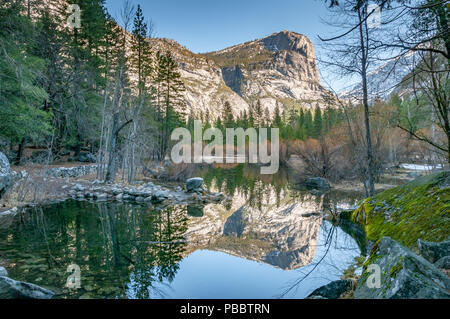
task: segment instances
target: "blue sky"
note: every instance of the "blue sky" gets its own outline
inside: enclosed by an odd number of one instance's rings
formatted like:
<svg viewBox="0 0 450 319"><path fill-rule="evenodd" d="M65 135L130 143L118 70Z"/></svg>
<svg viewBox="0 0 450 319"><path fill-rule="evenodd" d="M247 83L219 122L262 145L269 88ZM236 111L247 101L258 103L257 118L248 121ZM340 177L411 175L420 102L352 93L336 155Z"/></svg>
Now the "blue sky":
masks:
<svg viewBox="0 0 450 319"><path fill-rule="evenodd" d="M220 50L233 45L260 38L282 30L294 31L308 36L315 43L316 51L320 54L318 35L326 35L334 31L321 22L321 18L326 17L326 6L323 0L202 0L131 0L135 5L140 4L146 18L151 18L155 25L156 37L165 37L175 40L195 53L201 53ZM113 17L117 18L124 0L106 0L108 10ZM319 66L322 75L330 81L337 82L327 71Z"/></svg>

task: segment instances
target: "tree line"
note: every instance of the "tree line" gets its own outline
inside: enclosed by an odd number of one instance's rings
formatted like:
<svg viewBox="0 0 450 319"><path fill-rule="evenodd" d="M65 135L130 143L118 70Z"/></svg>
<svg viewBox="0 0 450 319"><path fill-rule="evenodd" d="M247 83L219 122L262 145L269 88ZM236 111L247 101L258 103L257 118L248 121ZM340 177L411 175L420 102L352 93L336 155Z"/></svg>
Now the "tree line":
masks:
<svg viewBox="0 0 450 319"><path fill-rule="evenodd" d="M162 160L167 153L170 127L184 125L184 102L182 98L184 86L173 55L169 52L154 51L148 40L151 36L153 23L145 18L140 6L135 7L125 0L117 22L107 11L104 0L90 0L68 1L68 4L77 4L81 9L81 28L71 27L67 22L71 14L64 5L52 11L48 6L41 6L32 1L4 0L0 5L0 134L2 146L9 154L14 153L15 165L21 165L26 144L40 145L48 149L48 163L71 150L76 160L84 151L97 154L97 161L104 164L98 174L109 181L113 180L119 168L123 168L123 178L134 179L136 162L144 160L144 153Z"/></svg>

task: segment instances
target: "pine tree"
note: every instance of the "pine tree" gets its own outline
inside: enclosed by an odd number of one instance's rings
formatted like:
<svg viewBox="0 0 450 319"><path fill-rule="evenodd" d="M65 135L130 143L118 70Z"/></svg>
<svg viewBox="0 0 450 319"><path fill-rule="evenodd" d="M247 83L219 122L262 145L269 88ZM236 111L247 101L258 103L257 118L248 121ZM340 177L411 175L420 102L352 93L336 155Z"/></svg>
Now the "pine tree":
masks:
<svg viewBox="0 0 450 319"><path fill-rule="evenodd" d="M313 128L313 133L312 137L317 138L321 137L322 135L323 124L322 119L322 114L321 110L319 106L316 106L314 115Z"/></svg>
<svg viewBox="0 0 450 319"><path fill-rule="evenodd" d="M82 29L73 28L70 32L70 43L65 54L68 58L67 64L70 69L65 71L72 74L67 90L66 113L72 120L67 123L67 144L75 149L75 156L79 155L82 146L85 140L93 139L98 129L98 123L100 123L100 111L103 100L100 94L99 89L104 87L104 77L102 77L103 62L100 48L106 32L106 16L103 0L79 0L68 2L78 4L81 9Z"/></svg>
<svg viewBox="0 0 450 319"><path fill-rule="evenodd" d="M254 120L254 125L257 127L261 127L263 124L263 111L262 106L260 100L258 100L255 105L253 114Z"/></svg>
<svg viewBox="0 0 450 319"><path fill-rule="evenodd" d="M282 118L281 118L279 106L277 105L275 109L274 118L272 125L273 127L280 128L282 127Z"/></svg>
<svg viewBox="0 0 450 319"><path fill-rule="evenodd" d="M223 119L225 127L226 128L232 128L235 126L234 117L231 105L227 100L224 104L223 111Z"/></svg>
<svg viewBox="0 0 450 319"><path fill-rule="evenodd" d="M44 60L32 54L35 37L35 31L30 19L21 15L24 9L18 1L4 1L0 7L0 126L0 136L9 140L12 144L21 143L15 161L19 164L27 139L38 141L50 133L50 113L45 111L42 107L48 96L43 88L37 85L40 75L44 69Z"/></svg>
<svg viewBox="0 0 450 319"><path fill-rule="evenodd" d="M311 110L309 110L305 112L304 123L305 138L310 137L313 135L313 122Z"/></svg>
<svg viewBox="0 0 450 319"><path fill-rule="evenodd" d="M152 60L151 51L147 39L149 32L147 24L145 21L141 7L138 4L134 19L134 24L132 34L133 35L131 45L132 54L130 61L133 66L133 70L137 76L138 97L142 98L147 91L150 83L150 77L152 72L152 68L151 64Z"/></svg>
<svg viewBox="0 0 450 319"><path fill-rule="evenodd" d="M160 111L162 122L162 127L160 145L159 156L160 160L164 158L168 148L169 137L171 129L176 128L185 117L186 119L186 107L183 95L185 88L184 84L178 71L178 66L171 53L162 54L158 51L157 56L157 65L155 82L158 88L157 93L158 108Z"/></svg>

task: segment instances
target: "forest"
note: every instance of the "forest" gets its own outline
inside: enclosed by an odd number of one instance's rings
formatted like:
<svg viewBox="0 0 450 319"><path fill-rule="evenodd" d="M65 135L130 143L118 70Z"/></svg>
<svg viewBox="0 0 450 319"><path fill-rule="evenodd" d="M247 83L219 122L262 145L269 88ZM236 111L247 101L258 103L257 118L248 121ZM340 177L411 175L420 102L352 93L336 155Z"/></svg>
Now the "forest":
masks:
<svg viewBox="0 0 450 319"><path fill-rule="evenodd" d="M446 165L450 160L449 139L448 18L448 8L443 1L428 0L413 7L406 1L377 1L384 13L391 19L381 29L373 29L367 23L373 13L368 11L361 1L326 1L332 17L328 23L338 28L334 38L320 38L324 45L331 49L329 57L323 63L343 75L355 74L361 78L362 88L345 96L330 90L324 105L314 107L278 105L273 113L262 107L259 100L249 101L250 109L236 114L233 110L236 106L227 101L214 107L220 110L221 116L211 117L208 110L196 114L186 106L183 96L185 85L176 59L170 51L162 52L151 47L149 40L154 32L151 17L145 17L140 6L125 0L117 19L109 14L104 1L67 1L81 7L82 28L72 27L66 23L74 13L62 6L51 9L38 1L3 0L0 9L0 105L0 147L15 166L25 165L29 161L47 164L62 162L95 162L102 165L97 177L112 182L120 170L123 180L132 181L153 163L165 160L171 147L170 132L177 127L192 129L194 119L201 119L205 129L215 127L224 131L228 127L275 127L280 129L281 148L280 158L283 165L291 166L290 158L301 158L303 175L319 176L333 180L357 179L364 183L368 195L373 194L373 185L384 169L410 160L435 165ZM370 82L370 72L383 61L399 58L413 51L418 60L389 96L381 95ZM406 22L412 27L388 38L383 30ZM351 31L338 34L349 25Z"/></svg>

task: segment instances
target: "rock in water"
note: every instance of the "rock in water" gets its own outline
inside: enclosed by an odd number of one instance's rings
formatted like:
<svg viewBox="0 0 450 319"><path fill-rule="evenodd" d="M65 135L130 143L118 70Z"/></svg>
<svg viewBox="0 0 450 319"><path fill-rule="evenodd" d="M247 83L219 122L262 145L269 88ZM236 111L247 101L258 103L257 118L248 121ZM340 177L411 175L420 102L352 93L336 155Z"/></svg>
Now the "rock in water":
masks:
<svg viewBox="0 0 450 319"><path fill-rule="evenodd" d="M329 185L328 181L323 178L317 177L313 178L311 178L306 181L306 187L313 189L327 189L331 188L330 183Z"/></svg>
<svg viewBox="0 0 450 319"><path fill-rule="evenodd" d="M51 299L54 294L52 291L45 289L33 284L18 281L11 279L7 277L0 277L0 299Z"/></svg>
<svg viewBox="0 0 450 319"><path fill-rule="evenodd" d="M450 256L450 239L449 241L445 241L438 243L424 241L420 239L419 239L417 243L418 244L419 252L420 255L432 263L436 262L442 258L448 256Z"/></svg>
<svg viewBox="0 0 450 319"><path fill-rule="evenodd" d="M188 192L190 192L194 191L201 190L204 182L203 179L204 178L196 177L195 178L191 178L186 181L186 188Z"/></svg>
<svg viewBox="0 0 450 319"><path fill-rule="evenodd" d="M1 199L11 185L12 179L12 172L10 166L10 164L6 156L1 152L0 153L0 199Z"/></svg>
<svg viewBox="0 0 450 319"><path fill-rule="evenodd" d="M159 190L161 191L157 191L152 195L151 200L154 203L161 203L170 196L168 194L166 191Z"/></svg>
<svg viewBox="0 0 450 319"><path fill-rule="evenodd" d="M374 264L380 266L380 289L371 285L371 289L367 283L377 283L371 280L376 276L376 272L370 273L365 268L354 294L354 299L446 299L450 298L450 278L448 277L434 265L422 257L415 254L409 249L401 245L389 237L383 237L374 247L366 265Z"/></svg>
<svg viewBox="0 0 450 319"><path fill-rule="evenodd" d="M317 299L317 297L328 299L337 299L343 294L352 290L353 284L353 280L349 279L341 280L334 281L313 291L306 299Z"/></svg>

